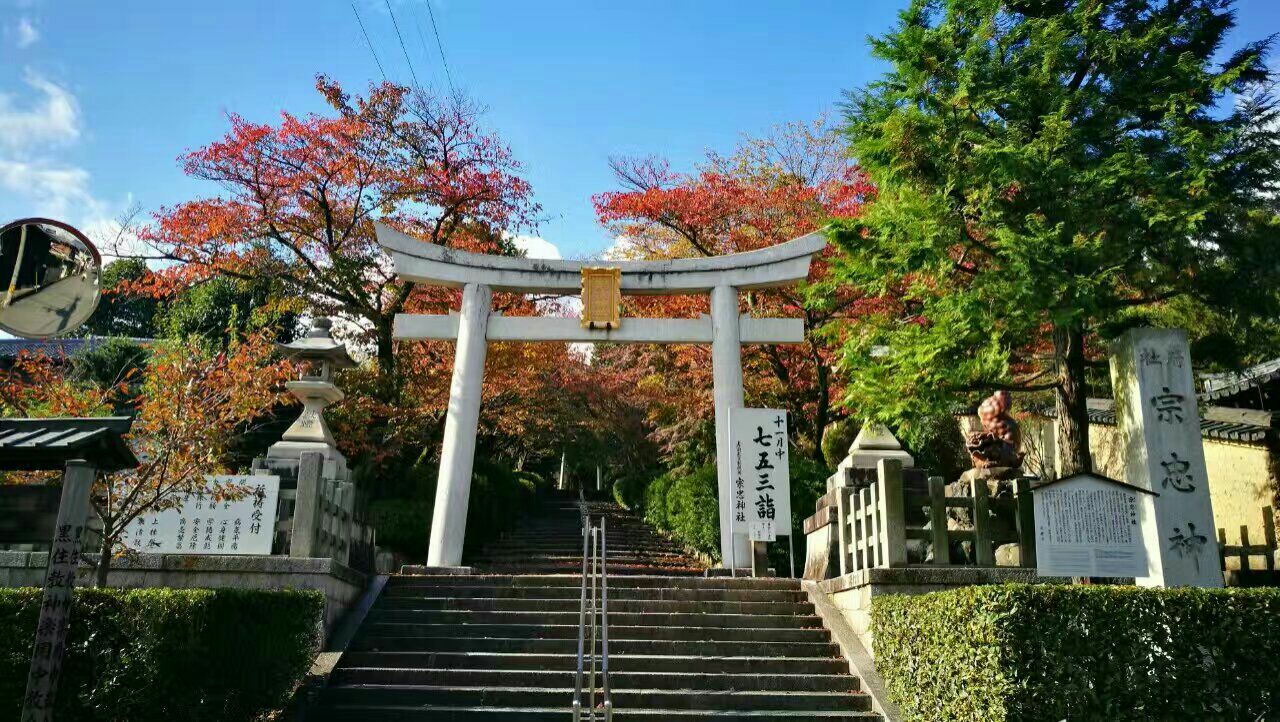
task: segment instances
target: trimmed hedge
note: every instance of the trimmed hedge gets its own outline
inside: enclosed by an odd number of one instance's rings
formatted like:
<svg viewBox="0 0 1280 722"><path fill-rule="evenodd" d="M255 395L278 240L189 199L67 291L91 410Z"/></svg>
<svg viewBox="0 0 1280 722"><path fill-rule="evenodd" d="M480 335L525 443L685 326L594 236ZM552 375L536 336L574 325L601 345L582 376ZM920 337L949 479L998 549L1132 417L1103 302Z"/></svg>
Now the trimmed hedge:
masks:
<svg viewBox="0 0 1280 722"><path fill-rule="evenodd" d="M324 603L323 593L315 591L266 591L223 589L77 589L75 593L62 679L56 701L56 718L89 722L212 721L247 722L283 705L292 689L303 678L319 645ZM19 718L41 598L40 589L0 589L0 679L0 719Z"/></svg>
<svg viewBox="0 0 1280 722"><path fill-rule="evenodd" d="M871 613L877 668L906 719L986 722L1064 720L1271 720L1280 709L1280 589L1146 589L1106 586L1004 585L962 588L917 596L889 595L874 598Z"/></svg>

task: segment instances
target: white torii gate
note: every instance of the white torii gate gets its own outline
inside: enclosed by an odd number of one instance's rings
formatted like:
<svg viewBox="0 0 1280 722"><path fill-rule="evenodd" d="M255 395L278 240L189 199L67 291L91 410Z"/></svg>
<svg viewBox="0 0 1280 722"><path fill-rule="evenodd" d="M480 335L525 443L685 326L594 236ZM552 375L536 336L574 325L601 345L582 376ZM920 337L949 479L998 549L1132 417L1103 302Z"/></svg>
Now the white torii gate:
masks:
<svg viewBox="0 0 1280 722"><path fill-rule="evenodd" d="M826 247L825 237L818 231L769 248L724 256L656 261L619 261L606 264L620 270L620 293L639 295L711 294L711 315L693 319L622 318L618 329L585 329L577 318L507 317L491 312L491 291L576 295L581 292L582 272L587 263L478 254L424 242L376 223L377 240L392 256L395 273L402 279L428 285L463 288L461 312L444 315L397 314L393 337L403 340L453 340L457 342L443 441L427 564L431 566L458 566L461 562L488 341L675 343L711 343L712 353L722 560L750 560L750 547L745 530L733 536L730 523L733 475L729 445L729 409L743 407L741 344L792 344L804 342L803 319L747 317L739 314L738 291L792 285L807 278L812 257Z"/></svg>

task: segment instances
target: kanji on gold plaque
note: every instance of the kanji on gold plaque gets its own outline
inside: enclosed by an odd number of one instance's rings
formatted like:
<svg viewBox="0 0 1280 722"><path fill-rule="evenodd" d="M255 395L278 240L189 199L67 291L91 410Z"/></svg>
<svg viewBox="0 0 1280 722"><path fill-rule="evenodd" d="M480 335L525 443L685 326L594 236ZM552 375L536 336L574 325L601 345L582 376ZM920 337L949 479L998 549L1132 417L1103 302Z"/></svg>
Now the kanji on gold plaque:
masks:
<svg viewBox="0 0 1280 722"><path fill-rule="evenodd" d="M620 286L620 268L592 267L583 267L581 271L582 279L582 298L583 306L581 324L586 328L618 329L620 323L620 305L621 301Z"/></svg>

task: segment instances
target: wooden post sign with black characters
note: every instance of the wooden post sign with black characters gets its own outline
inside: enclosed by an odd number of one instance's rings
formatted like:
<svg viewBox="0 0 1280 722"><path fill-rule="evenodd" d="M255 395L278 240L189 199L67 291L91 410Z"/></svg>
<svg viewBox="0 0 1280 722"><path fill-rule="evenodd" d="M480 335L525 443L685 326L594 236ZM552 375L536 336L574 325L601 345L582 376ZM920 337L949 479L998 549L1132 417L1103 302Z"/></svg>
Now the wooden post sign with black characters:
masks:
<svg viewBox="0 0 1280 722"><path fill-rule="evenodd" d="M1215 527L1205 463L1198 406L1187 339L1182 330L1140 328L1127 331L1117 342L1110 362L1117 416L1125 460L1125 481L1155 493L1153 516L1142 526L1149 573L1136 579L1138 585L1222 587L1223 579L1214 532Z"/></svg>
<svg viewBox="0 0 1280 722"><path fill-rule="evenodd" d="M137 459L121 437L130 430L132 420L128 418L87 418L83 419L0 419L0 470L44 470L63 469L62 485L56 519L53 527L40 612L34 632L31 660L20 720L24 722L47 722L51 720L66 647L66 635L73 604L73 593L81 550L81 539L89 517L91 492L96 474L136 466Z"/></svg>

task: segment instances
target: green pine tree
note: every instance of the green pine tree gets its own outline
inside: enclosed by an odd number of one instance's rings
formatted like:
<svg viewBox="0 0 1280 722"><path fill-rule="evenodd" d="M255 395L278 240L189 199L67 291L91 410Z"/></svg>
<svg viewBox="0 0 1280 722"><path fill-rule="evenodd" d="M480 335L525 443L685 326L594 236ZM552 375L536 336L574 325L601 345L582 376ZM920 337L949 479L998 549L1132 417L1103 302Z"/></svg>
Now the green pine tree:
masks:
<svg viewBox="0 0 1280 722"><path fill-rule="evenodd" d="M1218 52L1235 21L1230 0L915 0L891 33L871 40L874 53L892 66L882 79L848 95L845 130L853 153L879 189L862 218L839 225L831 235L846 253L831 282L854 284L884 298L883 311L845 343L841 367L851 378L849 402L883 421L902 423L947 409L966 394L998 388L1053 391L1061 472L1089 471L1085 380L1091 352L1129 325L1182 316L1168 310L1175 302L1221 318L1276 317L1280 259L1275 198L1280 142L1265 60L1269 40L1258 41L1223 59Z"/></svg>

